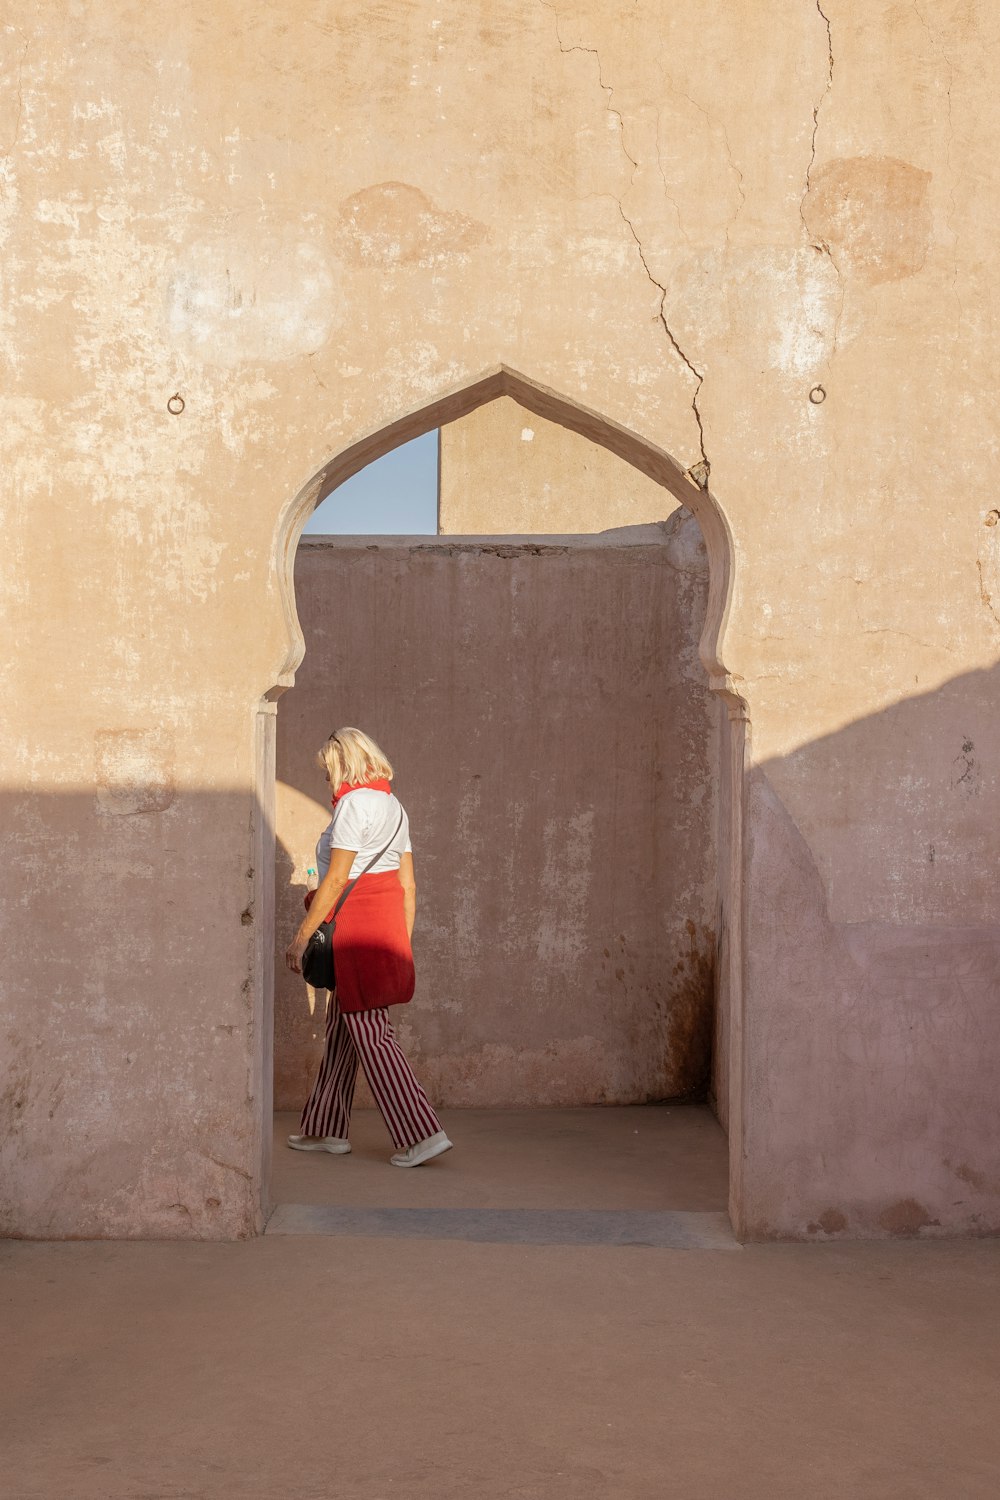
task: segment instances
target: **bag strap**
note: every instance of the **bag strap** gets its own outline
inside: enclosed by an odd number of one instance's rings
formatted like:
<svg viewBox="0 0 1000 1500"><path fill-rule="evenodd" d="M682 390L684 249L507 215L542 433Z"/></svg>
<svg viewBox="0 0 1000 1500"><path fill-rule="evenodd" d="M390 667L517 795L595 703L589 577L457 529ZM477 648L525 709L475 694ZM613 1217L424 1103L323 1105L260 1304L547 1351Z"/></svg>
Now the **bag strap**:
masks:
<svg viewBox="0 0 1000 1500"><path fill-rule="evenodd" d="M330 920L335 919L345 901L359 879L370 870L389 849L399 832L403 821L403 809L400 808L399 817L394 831L387 843L371 858L357 877L346 886L335 906Z"/></svg>

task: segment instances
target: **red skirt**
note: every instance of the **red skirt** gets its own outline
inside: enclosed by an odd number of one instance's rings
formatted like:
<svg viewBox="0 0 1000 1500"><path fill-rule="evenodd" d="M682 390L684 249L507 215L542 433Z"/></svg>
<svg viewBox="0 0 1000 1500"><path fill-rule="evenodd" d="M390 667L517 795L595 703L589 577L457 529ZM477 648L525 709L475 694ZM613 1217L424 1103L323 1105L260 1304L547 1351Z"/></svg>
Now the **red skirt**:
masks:
<svg viewBox="0 0 1000 1500"><path fill-rule="evenodd" d="M333 940L338 1007L343 1012L365 1011L409 1002L414 994L415 974L411 947L405 924L403 888L395 871L361 876L348 896L336 918Z"/></svg>

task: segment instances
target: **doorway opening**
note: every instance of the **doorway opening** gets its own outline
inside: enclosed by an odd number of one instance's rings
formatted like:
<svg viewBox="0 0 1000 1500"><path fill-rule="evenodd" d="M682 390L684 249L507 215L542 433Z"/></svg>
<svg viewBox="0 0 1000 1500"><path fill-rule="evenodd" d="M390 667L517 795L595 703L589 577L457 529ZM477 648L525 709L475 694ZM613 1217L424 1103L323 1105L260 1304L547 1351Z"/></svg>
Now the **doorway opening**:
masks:
<svg viewBox="0 0 1000 1500"><path fill-rule="evenodd" d="M442 431L438 536L321 535L304 538L295 561L295 596L307 650L296 684L278 708L276 924L274 1225L316 1228L315 1209L342 1226L373 1210L509 1211L725 1214L728 1027L719 818L731 812L724 794L727 722L697 654L710 606L709 561L699 523L669 489L541 413L499 400ZM313 841L328 816L314 752L336 723L358 723L382 743L397 766L397 790L412 818L419 891L416 1002L392 1014L400 1040L462 1149L418 1174L385 1172L388 1142L377 1113L358 1113L353 1160L302 1158L283 1149L319 1057L326 999L283 970L279 956L298 917ZM545 530L521 531L533 501Z"/></svg>

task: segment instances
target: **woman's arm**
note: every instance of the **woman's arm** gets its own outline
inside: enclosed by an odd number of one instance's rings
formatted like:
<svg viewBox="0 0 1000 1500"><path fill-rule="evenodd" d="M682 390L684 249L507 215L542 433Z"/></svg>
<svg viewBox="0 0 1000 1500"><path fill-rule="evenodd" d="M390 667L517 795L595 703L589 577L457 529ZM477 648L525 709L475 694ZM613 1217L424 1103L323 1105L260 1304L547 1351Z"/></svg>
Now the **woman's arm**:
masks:
<svg viewBox="0 0 1000 1500"><path fill-rule="evenodd" d="M408 935L411 939L415 920L416 902L416 887L412 852L401 855L398 877L403 888L404 898L404 911Z"/></svg>
<svg viewBox="0 0 1000 1500"><path fill-rule="evenodd" d="M331 862L326 875L318 888L292 943L287 948L285 956L286 965L295 973L301 973L301 958L310 938L332 911L349 880L350 871L357 856L357 851L334 849L331 853Z"/></svg>

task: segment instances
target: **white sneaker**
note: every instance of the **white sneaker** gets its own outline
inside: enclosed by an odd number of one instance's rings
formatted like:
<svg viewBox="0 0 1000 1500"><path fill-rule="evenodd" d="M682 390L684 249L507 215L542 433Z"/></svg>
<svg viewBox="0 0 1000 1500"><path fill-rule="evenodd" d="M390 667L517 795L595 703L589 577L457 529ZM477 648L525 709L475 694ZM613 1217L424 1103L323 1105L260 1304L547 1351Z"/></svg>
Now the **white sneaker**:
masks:
<svg viewBox="0 0 1000 1500"><path fill-rule="evenodd" d="M292 1149L303 1151L324 1151L334 1154L346 1154L351 1152L350 1142L346 1139L334 1137L311 1137L293 1134L288 1136L287 1141L288 1146Z"/></svg>
<svg viewBox="0 0 1000 1500"><path fill-rule="evenodd" d="M401 1167L416 1167L429 1161L451 1149L453 1144L442 1130L426 1139L391 1156L391 1164Z"/></svg>

